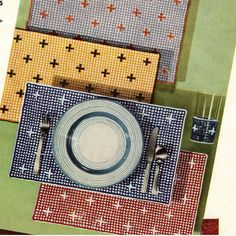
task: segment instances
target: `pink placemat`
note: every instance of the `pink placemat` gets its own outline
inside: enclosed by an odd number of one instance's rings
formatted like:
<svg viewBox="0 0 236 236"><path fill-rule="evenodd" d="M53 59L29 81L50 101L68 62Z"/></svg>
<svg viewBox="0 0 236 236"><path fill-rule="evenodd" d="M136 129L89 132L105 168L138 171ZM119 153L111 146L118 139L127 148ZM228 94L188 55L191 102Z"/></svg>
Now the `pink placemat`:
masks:
<svg viewBox="0 0 236 236"><path fill-rule="evenodd" d="M112 196L104 194L51 185L45 184L41 184L33 218L33 220L66 225L92 230L117 234L192 234L194 227L201 189L207 157L205 154L194 153L186 151L181 151L178 164L172 199L170 205L166 205L140 200L129 199L117 196Z"/></svg>

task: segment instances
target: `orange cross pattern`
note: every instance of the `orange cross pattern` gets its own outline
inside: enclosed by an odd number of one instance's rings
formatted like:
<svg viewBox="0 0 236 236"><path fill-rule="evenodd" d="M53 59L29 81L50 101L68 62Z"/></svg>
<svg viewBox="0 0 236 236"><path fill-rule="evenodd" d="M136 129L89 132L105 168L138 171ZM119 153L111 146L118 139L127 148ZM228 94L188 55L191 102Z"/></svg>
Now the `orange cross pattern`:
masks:
<svg viewBox="0 0 236 236"><path fill-rule="evenodd" d="M74 21L74 17L70 15L66 17L66 19L68 22L69 23L73 22Z"/></svg>
<svg viewBox="0 0 236 236"><path fill-rule="evenodd" d="M100 24L95 18L91 23L93 27L94 28L95 28Z"/></svg>
<svg viewBox="0 0 236 236"><path fill-rule="evenodd" d="M125 28L123 24L119 24L117 27L120 32L126 31L125 30Z"/></svg>
<svg viewBox="0 0 236 236"><path fill-rule="evenodd" d="M167 36L169 40L173 40L175 37L173 33L171 31Z"/></svg>
<svg viewBox="0 0 236 236"><path fill-rule="evenodd" d="M49 14L45 11L41 11L43 12L40 12L40 15L43 19L47 17L48 15Z"/></svg>
<svg viewBox="0 0 236 236"><path fill-rule="evenodd" d="M141 13L138 8L137 8L133 10L133 15L136 17L140 17L141 15Z"/></svg>
<svg viewBox="0 0 236 236"><path fill-rule="evenodd" d="M143 33L145 37L150 35L151 32L147 30L149 29L145 28L143 32Z"/></svg>
<svg viewBox="0 0 236 236"><path fill-rule="evenodd" d="M107 6L108 11L111 13L116 10L116 8L113 4L109 4L111 5Z"/></svg>
<svg viewBox="0 0 236 236"><path fill-rule="evenodd" d="M173 0L173 1L178 7L180 5L181 1L182 0Z"/></svg>
<svg viewBox="0 0 236 236"><path fill-rule="evenodd" d="M162 13L161 12L159 16L158 17L158 18L161 22L165 20L166 18L164 14Z"/></svg>
<svg viewBox="0 0 236 236"><path fill-rule="evenodd" d="M84 8L88 7L89 5L89 4L88 0L83 0L85 1L81 2L81 4L83 7Z"/></svg>

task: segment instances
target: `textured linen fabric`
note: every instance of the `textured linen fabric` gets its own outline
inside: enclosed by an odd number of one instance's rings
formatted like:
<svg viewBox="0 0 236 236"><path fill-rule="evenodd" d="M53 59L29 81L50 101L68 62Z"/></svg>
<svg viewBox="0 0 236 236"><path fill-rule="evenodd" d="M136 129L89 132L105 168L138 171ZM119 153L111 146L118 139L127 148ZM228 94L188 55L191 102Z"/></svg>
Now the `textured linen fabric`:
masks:
<svg viewBox="0 0 236 236"><path fill-rule="evenodd" d="M141 127L144 138L144 151L140 163L132 175L120 183L107 188L95 189L93 190L111 194L162 202L168 204L171 198L172 190L176 168L181 142L186 113L185 110L129 101L112 98L103 97L117 102L127 108L137 119ZM27 89L20 122L18 135L11 168L10 176L25 179L51 183L79 188L88 189L73 182L65 176L55 162L52 151L52 134L54 128L61 116L73 106L83 101L97 98L101 98L101 96L75 91L29 83ZM147 163L146 159L148 142L152 131L155 127L159 127L159 135L156 143L163 145L167 148L169 158L161 165L159 179L160 194L156 195L151 195L151 189L157 164L157 160L154 160L148 189L148 193L141 193L141 187L145 168ZM40 123L42 115L48 113L52 118L50 129L46 142L44 143L40 176L33 175L33 166L39 141Z"/></svg>
<svg viewBox="0 0 236 236"><path fill-rule="evenodd" d="M25 86L26 82L34 82L57 86L61 86L72 89L76 89L105 95L150 102L155 83L155 79L157 72L157 66L159 59L159 55L151 53L142 52L81 41L69 39L16 29L11 53L2 100L0 106L0 119L18 122L20 117L20 112L25 91Z"/></svg>
<svg viewBox="0 0 236 236"><path fill-rule="evenodd" d="M28 25L28 29L37 31L57 34L70 37L83 38L87 40L91 40L109 43L120 46L129 47L142 50L156 51L161 54L160 69L157 79L163 82L174 83L179 54L184 30L185 21L189 0L155 0L151 1L141 0L137 1L133 0L128 1L118 0L114 1L106 0L82 0L78 1L70 0L63 1L59 0L33 0L32 3Z"/></svg>
<svg viewBox="0 0 236 236"><path fill-rule="evenodd" d="M151 202L139 200L135 200L114 196L109 196L103 194L44 184L40 186L37 202L33 217L34 220L65 225L116 234L133 234L144 235L157 234L161 235L165 234L169 235L178 234L192 234L194 227L201 190L202 182L204 174L207 157L205 154L194 153L186 151L181 151L178 164L172 200L169 206Z"/></svg>

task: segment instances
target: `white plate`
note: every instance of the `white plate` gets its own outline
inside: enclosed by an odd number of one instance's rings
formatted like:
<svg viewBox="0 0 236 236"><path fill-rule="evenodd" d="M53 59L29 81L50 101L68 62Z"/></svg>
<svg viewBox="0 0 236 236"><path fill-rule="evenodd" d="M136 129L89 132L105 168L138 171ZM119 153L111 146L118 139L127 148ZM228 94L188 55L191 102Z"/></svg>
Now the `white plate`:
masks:
<svg viewBox="0 0 236 236"><path fill-rule="evenodd" d="M70 179L79 184L90 187L97 187L97 188L110 186L120 182L128 177L134 170L137 166L141 158L143 149L143 137L141 129L135 117L125 108L117 103L103 99L95 99L80 103L69 110L61 117L54 131L53 138L53 151L55 159L61 169Z"/></svg>

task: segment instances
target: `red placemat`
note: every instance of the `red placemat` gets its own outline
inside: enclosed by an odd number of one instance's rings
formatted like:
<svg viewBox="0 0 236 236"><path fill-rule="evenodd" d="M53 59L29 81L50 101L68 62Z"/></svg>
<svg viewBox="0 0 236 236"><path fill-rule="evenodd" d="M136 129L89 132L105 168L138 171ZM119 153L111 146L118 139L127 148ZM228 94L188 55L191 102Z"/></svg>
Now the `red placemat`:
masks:
<svg viewBox="0 0 236 236"><path fill-rule="evenodd" d="M193 153L185 151L181 151L177 169L177 173L173 193L172 200L170 205L165 205L141 200L137 200L93 192L51 185L41 184L33 218L35 220L66 225L93 230L118 234L190 234L193 232L198 205L207 157L205 154Z"/></svg>

